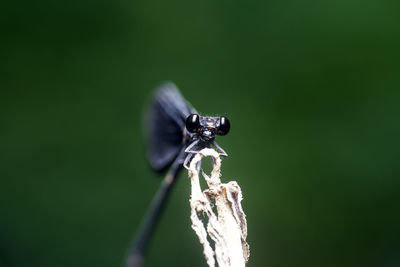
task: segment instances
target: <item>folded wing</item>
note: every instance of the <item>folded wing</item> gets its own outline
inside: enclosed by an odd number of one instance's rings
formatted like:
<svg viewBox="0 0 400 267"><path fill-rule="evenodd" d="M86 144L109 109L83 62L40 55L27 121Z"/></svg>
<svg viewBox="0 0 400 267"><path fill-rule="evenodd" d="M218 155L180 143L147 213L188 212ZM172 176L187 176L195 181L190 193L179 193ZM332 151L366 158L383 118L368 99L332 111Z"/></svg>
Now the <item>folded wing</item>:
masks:
<svg viewBox="0 0 400 267"><path fill-rule="evenodd" d="M148 139L147 157L152 167L153 168L158 171L162 171L172 163L183 146L183 136L185 124L185 119L192 113L197 113L193 107L183 97L176 86L171 81L163 84L156 90L145 115L145 134L147 135Z"/></svg>

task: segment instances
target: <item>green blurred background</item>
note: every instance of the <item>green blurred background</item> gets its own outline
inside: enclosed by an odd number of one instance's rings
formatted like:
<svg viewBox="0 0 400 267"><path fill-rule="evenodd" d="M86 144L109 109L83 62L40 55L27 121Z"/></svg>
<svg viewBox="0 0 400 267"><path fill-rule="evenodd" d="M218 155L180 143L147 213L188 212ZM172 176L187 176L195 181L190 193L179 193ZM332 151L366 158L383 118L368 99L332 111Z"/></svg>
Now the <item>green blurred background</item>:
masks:
<svg viewBox="0 0 400 267"><path fill-rule="evenodd" d="M79 1L6 1L1 4L0 19L0 266L62 267L67 266L121 266L125 250L161 180L150 169L144 157L145 147L141 124L142 110L153 88L166 79L174 81L188 100L203 114L221 114L230 118L232 126L230 134L217 140L230 156L223 161L223 181L236 180L242 187L244 198L242 204L248 218L248 241L252 247L248 266L288 267L293 266L400 266L400 89L400 2L396 0L280 1L229 1L225 0L181 1ZM186 174L182 174L149 250L147 266L206 266L201 247L189 224L189 183Z"/></svg>

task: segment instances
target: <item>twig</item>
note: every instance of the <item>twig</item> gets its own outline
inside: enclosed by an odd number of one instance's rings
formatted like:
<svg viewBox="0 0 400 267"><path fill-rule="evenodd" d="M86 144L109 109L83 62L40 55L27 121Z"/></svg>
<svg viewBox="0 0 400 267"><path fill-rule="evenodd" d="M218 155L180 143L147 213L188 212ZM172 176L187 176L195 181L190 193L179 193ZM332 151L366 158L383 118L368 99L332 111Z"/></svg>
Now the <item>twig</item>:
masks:
<svg viewBox="0 0 400 267"><path fill-rule="evenodd" d="M247 233L247 224L244 213L241 206L242 194L239 185L234 181L224 184L221 183L220 176L221 160L217 152L213 149L205 148L198 153L192 160L190 165L189 176L191 180L191 196L190 200L192 227L196 233L200 242L203 246L203 252L208 265L214 267L216 258L219 267L244 267L249 257L249 247L246 241ZM213 169L209 178L204 172L202 173L207 183L209 188L203 191L201 189L199 180L200 172L198 165L203 157L213 157ZM199 217L199 213L208 217L207 228ZM215 249L212 248L208 240L208 236L215 242ZM212 207L214 200L217 211L217 216L213 211Z"/></svg>
<svg viewBox="0 0 400 267"><path fill-rule="evenodd" d="M247 231L247 225L244 213L241 206L242 194L239 185L233 181L226 184L221 184L220 177L221 160L216 150L205 148L198 153L192 160L190 165L189 176L191 180L191 197L190 201L192 226L199 238L203 246L203 252L207 262L210 267L215 266L215 258L219 267L243 267L247 261L249 256L249 247L246 241ZM182 167L181 157L178 156L177 160L173 163L154 198L144 219L126 255L126 267L138 267L143 265L144 257L149 241L166 204L169 193L175 182ZM200 173L199 164L203 157L209 156L213 158L213 169L209 178L203 171L202 173L207 182L209 188L202 192L199 179ZM206 228L198 215L202 213L208 217L207 227ZM215 242L215 248L213 249L208 240L208 236ZM217 209L217 216L213 210L213 200Z"/></svg>

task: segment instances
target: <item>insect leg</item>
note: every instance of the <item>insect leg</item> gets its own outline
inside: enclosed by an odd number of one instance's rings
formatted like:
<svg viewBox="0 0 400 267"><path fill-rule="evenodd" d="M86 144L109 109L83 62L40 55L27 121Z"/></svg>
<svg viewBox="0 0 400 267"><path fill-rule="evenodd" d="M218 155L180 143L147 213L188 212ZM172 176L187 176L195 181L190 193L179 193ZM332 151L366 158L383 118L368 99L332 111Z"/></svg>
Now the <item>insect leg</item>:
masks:
<svg viewBox="0 0 400 267"><path fill-rule="evenodd" d="M189 170L189 166L188 165L191 160L193 156L193 154L199 153L199 151L198 150L194 150L194 147L198 144L199 140L199 139L193 142L185 149L185 153L187 153L187 155L183 164L184 168L187 168L185 169Z"/></svg>
<svg viewBox="0 0 400 267"><path fill-rule="evenodd" d="M185 150L185 153L189 153L194 154L200 152L198 151L192 150L198 143L200 140L198 139L196 140L189 145Z"/></svg>
<svg viewBox="0 0 400 267"><path fill-rule="evenodd" d="M184 161L183 165L184 169L185 167L188 171L189 169L188 163L190 162L193 155L194 154L187 154L187 155Z"/></svg>
<svg viewBox="0 0 400 267"><path fill-rule="evenodd" d="M228 156L228 154L214 141L211 143L216 147L219 154L219 155L227 157L225 156Z"/></svg>

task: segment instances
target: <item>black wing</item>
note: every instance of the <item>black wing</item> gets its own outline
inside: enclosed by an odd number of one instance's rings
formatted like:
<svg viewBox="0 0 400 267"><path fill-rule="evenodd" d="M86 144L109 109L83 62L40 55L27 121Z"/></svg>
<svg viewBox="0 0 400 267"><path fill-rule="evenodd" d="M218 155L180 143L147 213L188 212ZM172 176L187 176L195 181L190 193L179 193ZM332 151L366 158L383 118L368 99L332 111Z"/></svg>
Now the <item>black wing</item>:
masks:
<svg viewBox="0 0 400 267"><path fill-rule="evenodd" d="M170 165L176 157L183 145L183 135L185 124L185 119L192 113L196 113L195 109L183 98L175 84L169 82L163 84L157 89L147 110L145 120L145 133L148 137L148 145L147 156L151 166L158 171L162 171Z"/></svg>

